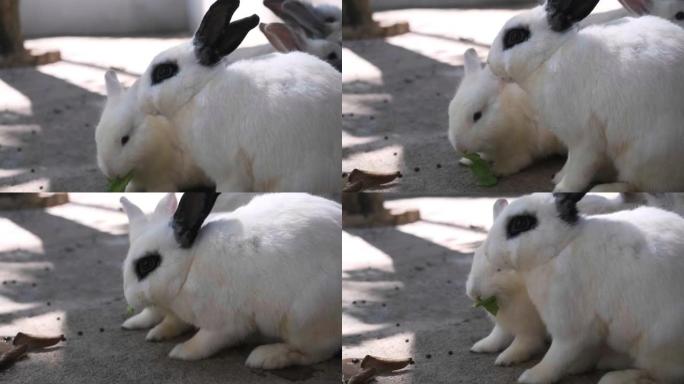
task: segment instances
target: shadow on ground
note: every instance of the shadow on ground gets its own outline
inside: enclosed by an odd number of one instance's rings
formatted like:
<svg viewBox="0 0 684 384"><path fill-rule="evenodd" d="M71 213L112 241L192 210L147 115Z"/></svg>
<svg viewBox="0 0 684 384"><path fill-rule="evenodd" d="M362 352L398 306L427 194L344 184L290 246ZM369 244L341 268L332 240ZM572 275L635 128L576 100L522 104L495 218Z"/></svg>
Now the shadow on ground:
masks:
<svg viewBox="0 0 684 384"><path fill-rule="evenodd" d="M94 132L104 100L103 96L80 87L62 79L31 68L0 70L0 80L25 97L30 104L31 115L19 115L10 110L0 111L0 128L3 141L9 141L17 144L0 148L0 157L3 169L16 169L22 172L0 178L0 187L7 189L18 186L37 191L105 191L106 182L97 168L94 139Z"/></svg>

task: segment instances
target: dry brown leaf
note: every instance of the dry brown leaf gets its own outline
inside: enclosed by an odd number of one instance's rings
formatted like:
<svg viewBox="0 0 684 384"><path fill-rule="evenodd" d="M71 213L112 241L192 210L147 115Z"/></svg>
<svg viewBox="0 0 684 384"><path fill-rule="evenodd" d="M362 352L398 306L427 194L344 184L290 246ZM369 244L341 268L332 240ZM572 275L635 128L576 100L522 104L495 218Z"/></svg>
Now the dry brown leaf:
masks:
<svg viewBox="0 0 684 384"><path fill-rule="evenodd" d="M358 170L360 169L355 169L349 174L348 181L352 183L357 181L361 181L370 184L380 185L388 183L396 179L400 174L400 172L386 173L380 173Z"/></svg>
<svg viewBox="0 0 684 384"><path fill-rule="evenodd" d="M410 364L410 359L391 359L368 355L361 361L361 368L365 369L368 368L372 368L379 374L389 373L398 370L402 369Z"/></svg>
<svg viewBox="0 0 684 384"><path fill-rule="evenodd" d="M347 179L347 183L342 192L359 192L371 188L378 187L391 182L402 175L400 172L388 173L380 173L365 171L357 169L352 170Z"/></svg>
<svg viewBox="0 0 684 384"><path fill-rule="evenodd" d="M347 183L343 189L343 192L351 193L358 192L362 191L364 189L364 185L361 181L357 181L353 183Z"/></svg>
<svg viewBox="0 0 684 384"><path fill-rule="evenodd" d="M348 384L364 384L369 382L377 375L387 374L404 368L410 364L413 359L392 359L368 355L367 354L359 364L359 359L352 358L342 359L343 380L349 378Z"/></svg>
<svg viewBox="0 0 684 384"><path fill-rule="evenodd" d="M354 358L347 358L342 360L342 371L344 381L348 380L355 375L361 372L360 359Z"/></svg>
<svg viewBox="0 0 684 384"><path fill-rule="evenodd" d="M13 344L16 345L27 345L30 351L38 349L44 348L55 345L61 341L65 341L64 335L60 335L56 337L41 337L20 332L14 337Z"/></svg>
<svg viewBox="0 0 684 384"><path fill-rule="evenodd" d="M9 367L15 362L20 359L26 354L28 350L28 346L24 344L15 346L7 352L3 353L0 357L0 371L1 371Z"/></svg>
<svg viewBox="0 0 684 384"><path fill-rule="evenodd" d="M369 368L363 370L359 373L355 375L349 380L348 384L364 384L368 383L375 377L376 373L375 369Z"/></svg>
<svg viewBox="0 0 684 384"><path fill-rule="evenodd" d="M13 345L9 343L5 342L0 342L0 355L1 355L7 352L13 348Z"/></svg>

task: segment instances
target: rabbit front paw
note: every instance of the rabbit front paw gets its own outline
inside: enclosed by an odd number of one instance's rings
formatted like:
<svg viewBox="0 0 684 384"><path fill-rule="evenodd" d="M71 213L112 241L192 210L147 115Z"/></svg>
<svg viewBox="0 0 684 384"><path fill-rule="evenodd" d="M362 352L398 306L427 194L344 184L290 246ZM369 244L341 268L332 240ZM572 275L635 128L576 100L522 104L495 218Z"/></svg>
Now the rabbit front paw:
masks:
<svg viewBox="0 0 684 384"><path fill-rule="evenodd" d="M208 357L215 352L213 349L208 349L191 339L183 343L178 344L173 348L169 354L169 357L173 359L191 361L203 359Z"/></svg>
<svg viewBox="0 0 684 384"><path fill-rule="evenodd" d="M540 350L543 345L543 341L531 340L523 340L516 338L512 344L498 356L495 362L495 365L502 366L508 366L526 361L532 356Z"/></svg>
<svg viewBox="0 0 684 384"><path fill-rule="evenodd" d="M167 315L162 322L153 328L147 333L146 338L147 341L161 341L169 339L179 335L191 328L191 326L183 322L174 316L172 315Z"/></svg>
<svg viewBox="0 0 684 384"><path fill-rule="evenodd" d="M152 327L160 323L164 317L163 313L157 309L152 307L147 307L140 313L127 319L122 325L123 329L131 330L142 329L147 329Z"/></svg>
<svg viewBox="0 0 684 384"><path fill-rule="evenodd" d="M304 354L283 343L263 345L256 348L251 352L247 359L245 364L250 368L267 369L278 369L297 364L302 364L301 360L305 358Z"/></svg>
<svg viewBox="0 0 684 384"><path fill-rule="evenodd" d="M544 384L553 383L555 380L553 376L549 374L539 367L535 365L535 367L526 370L518 379L518 383L529 384Z"/></svg>
<svg viewBox="0 0 684 384"><path fill-rule="evenodd" d="M603 376L600 380L598 384L656 384L656 381L653 380L647 372L634 369L629 370L609 372Z"/></svg>
<svg viewBox="0 0 684 384"><path fill-rule="evenodd" d="M500 326L496 325L495 327L488 336L475 343L471 348L470 351L476 353L493 353L501 351L509 345L513 339L511 335L504 331Z"/></svg>
<svg viewBox="0 0 684 384"><path fill-rule="evenodd" d="M233 333L228 334L208 331L200 329L192 338L183 343L176 345L169 354L170 358L182 360L198 360L206 358L212 355L225 347L235 344L239 339L238 335Z"/></svg>

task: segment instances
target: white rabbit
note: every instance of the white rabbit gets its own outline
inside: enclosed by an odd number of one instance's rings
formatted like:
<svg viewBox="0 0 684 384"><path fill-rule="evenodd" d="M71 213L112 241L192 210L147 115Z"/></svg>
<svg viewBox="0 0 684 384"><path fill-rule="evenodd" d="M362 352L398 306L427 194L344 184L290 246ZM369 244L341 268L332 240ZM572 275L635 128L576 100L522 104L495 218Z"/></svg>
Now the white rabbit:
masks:
<svg viewBox="0 0 684 384"><path fill-rule="evenodd" d="M604 215L580 216L576 204L583 194L558 194L555 199L549 194L536 194L515 200L498 215L484 244L484 253L495 268L516 271L522 275L530 297L552 338L552 345L541 362L521 375L519 383L552 383L569 373L581 372L594 366L606 347L619 356L627 356L618 366L630 360L632 370L606 374L602 382L637 383L639 379L668 383L681 383L684 378L684 304L681 299L684 286L684 217L654 207L642 207Z"/></svg>
<svg viewBox="0 0 684 384"><path fill-rule="evenodd" d="M133 171L133 178L126 188L127 191L174 191L199 187L210 187L212 183L190 157L187 150L179 138L177 132L164 117L146 115L137 109L137 82L129 89L124 89L114 72L110 70L105 73L107 100L100 120L95 131L98 165L107 178L119 178Z"/></svg>
<svg viewBox="0 0 684 384"><path fill-rule="evenodd" d="M304 194L267 194L254 197L251 202L230 213L216 215L202 225L213 205L217 195L208 193L185 193L177 207L175 195L171 193L161 200L153 214L145 216L139 208L122 197L122 204L129 218L131 244L123 266L124 292L128 303L135 308L152 306L168 316L158 326L157 339L168 339L187 329L190 324L200 329L191 339L176 346L169 354L171 358L193 360L205 358L224 348L239 343L255 331L281 341L255 348L247 358L246 365L255 368L274 369L292 365L312 364L332 357L341 347L341 282L341 208L339 204L322 198Z"/></svg>
<svg viewBox="0 0 684 384"><path fill-rule="evenodd" d="M480 246L475 252L472 267L467 279L466 288L467 295L474 300L485 300L495 296L499 309L495 317L487 313L496 325L489 335L473 345L470 351L489 353L503 351L495 361L495 365L509 365L525 361L535 354L543 350L545 346L547 334L539 315L528 295L522 276L514 270L498 270L489 263L485 254L484 247ZM500 199L496 202L494 208L494 219L506 206L508 201Z"/></svg>
<svg viewBox="0 0 684 384"><path fill-rule="evenodd" d="M684 0L619 0L622 5L633 13L640 15L648 14L667 19L681 26L684 26Z"/></svg>
<svg viewBox="0 0 684 384"><path fill-rule="evenodd" d="M493 43L488 62L495 75L514 80L526 91L541 119L569 149L568 157L555 191L586 191L594 179L599 168L615 166L618 181L638 190L662 191L684 189L684 168L677 166L684 161L684 153L679 146L684 133L684 111L679 101L684 95L684 73L680 69L684 64L684 30L658 17L625 18L606 24L589 26L580 30L576 23L588 15L599 0L549 0L546 4L516 16L508 21Z"/></svg>
<svg viewBox="0 0 684 384"><path fill-rule="evenodd" d="M493 74L487 65L483 68L475 49L470 48L464 54L464 76L449 106L449 126L448 137L453 147L460 153L479 153L484 159L492 161L492 170L499 175L507 175L515 173L529 165L535 160L554 154L564 154L565 149L552 132L539 124L525 92L515 83L507 82Z"/></svg>
<svg viewBox="0 0 684 384"><path fill-rule="evenodd" d="M313 55L327 62L340 72L342 71L342 48L341 44L323 39L308 38L301 29L282 23L273 23L263 24L259 25L261 31L267 38L275 50L285 53L295 51L302 51Z"/></svg>
<svg viewBox="0 0 684 384"><path fill-rule="evenodd" d="M139 81L139 101L144 112L167 117L173 126L179 127L181 139L186 143L193 158L221 191L309 191L330 192L339 190L339 171L341 160L340 130L341 108L341 75L329 65L305 53L274 54L236 62L227 67L219 65L222 59L236 48L249 31L258 25L257 15L228 23L240 3L236 0L219 0L211 6L192 41L158 54Z"/></svg>
<svg viewBox="0 0 684 384"><path fill-rule="evenodd" d="M537 311L529 297L522 275L512 270L498 270L489 263L484 252L484 247L480 246L475 252L472 267L466 283L466 293L472 300L485 300L491 297L496 297L499 310L496 317L488 315L495 325L490 334L472 346L471 351L478 353L488 353L502 351L505 347L509 347L496 358L495 365L509 365L527 360L531 356L543 349L547 335L546 331ZM612 212L635 207L625 203L621 197L611 199L597 195L586 195L580 203L582 212L593 214ZM493 209L494 221L508 204L506 199L500 199L495 202Z"/></svg>
<svg viewBox="0 0 684 384"><path fill-rule="evenodd" d="M185 146L179 139L177 129L170 124L167 119L161 116L148 115L139 110L136 104L137 96L137 82L128 90L123 88L114 72L110 70L105 74L107 94L107 101L96 130L96 143L99 167L107 178L122 177L134 170L133 180L126 186L126 191L177 191L211 186L212 183L192 159ZM280 23L271 23L262 27L262 31L273 44L238 49L230 57L227 64L272 53L277 49L281 52L300 51L312 54L326 61L340 71L342 63L341 46L326 40L306 38L302 33Z"/></svg>

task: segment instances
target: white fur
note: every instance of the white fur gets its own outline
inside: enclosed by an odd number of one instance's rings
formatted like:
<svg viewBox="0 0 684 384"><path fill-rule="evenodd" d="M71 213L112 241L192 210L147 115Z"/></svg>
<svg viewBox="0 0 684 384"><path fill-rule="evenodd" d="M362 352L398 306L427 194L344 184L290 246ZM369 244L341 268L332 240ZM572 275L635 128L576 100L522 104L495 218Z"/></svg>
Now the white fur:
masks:
<svg viewBox="0 0 684 384"><path fill-rule="evenodd" d="M574 225L560 219L551 194L538 194L521 198L513 202L499 215L487 237L484 247L488 260L497 268L516 271L522 275L529 294L552 338L552 345L540 363L522 374L519 383L552 383L566 375L591 368L606 347L618 354L627 356L633 362L632 367L642 372L638 374L663 383L678 383L684 381L684 305L681 300L684 283L684 217L649 206L608 214L580 218ZM523 213L536 215L538 222L537 227L508 240L506 234L506 227L511 217Z"/></svg>
<svg viewBox="0 0 684 384"><path fill-rule="evenodd" d="M171 193L161 201L154 213L147 216L124 198L122 202L129 217L131 243L123 268L125 296L130 305L138 308L152 305L169 315L148 334L148 340L161 340L187 330L190 324L200 329L195 336L174 348L169 356L176 359L193 360L208 357L219 350L237 344L254 331L282 341L258 347L249 355L246 364L255 368L275 369L290 365L312 364L332 357L341 347L340 277L341 273L341 208L339 204L322 198L304 194L268 194L255 197L250 203L230 213L211 216L204 225L191 248L182 250L175 241L169 222L176 208L175 196ZM161 265L140 282L133 270L135 259L151 252L158 252L162 258Z"/></svg>
<svg viewBox="0 0 684 384"><path fill-rule="evenodd" d="M531 164L534 160L554 154L564 154L565 149L552 132L539 124L536 114L532 108L525 92L515 83L507 82L493 74L488 66L482 67L479 57L473 49L468 49L464 54L464 76L449 106L449 126L448 137L453 147L460 153L478 153L485 159L492 161L492 168L495 173L503 176L515 173ZM475 122L473 117L475 113L481 113L481 118Z"/></svg>
<svg viewBox="0 0 684 384"><path fill-rule="evenodd" d="M136 105L138 81L129 89L124 89L113 71L108 71L105 76L107 87L107 100L99 122L95 130L98 164L106 178L119 178L133 171L133 180L126 186L126 191L176 191L184 188L211 185L210 181L190 157L186 147L179 139L177 130L163 117L147 115L141 112ZM123 136L128 136L129 140L124 146L121 141Z"/></svg>
<svg viewBox="0 0 684 384"><path fill-rule="evenodd" d="M181 127L181 137L199 166L214 181L219 191L337 191L339 187L339 171L341 156L339 133L341 113L341 78L339 73L329 65L305 53L274 54L237 62L226 67L219 65L208 67L199 65L194 55L192 44L188 42L158 55L142 77L138 93L145 113L164 115L174 126ZM150 83L151 69L155 64L174 59L181 69L177 75L153 87Z"/></svg>
<svg viewBox="0 0 684 384"><path fill-rule="evenodd" d="M545 125L569 148L568 158L555 189L559 191L585 191L602 167L615 167L618 181L629 184L637 190L664 191L684 188L684 168L679 166L684 160L680 144L684 131L684 111L679 101L684 95L684 72L678 69L684 66L684 30L658 17L623 18L603 25L592 25L580 30L575 26L560 34L549 29L544 8L540 6L517 16L508 21L492 45L488 61L493 72L502 77L512 79L526 91ZM531 32L530 40L503 51L502 39L507 29L520 25L528 26Z"/></svg>

